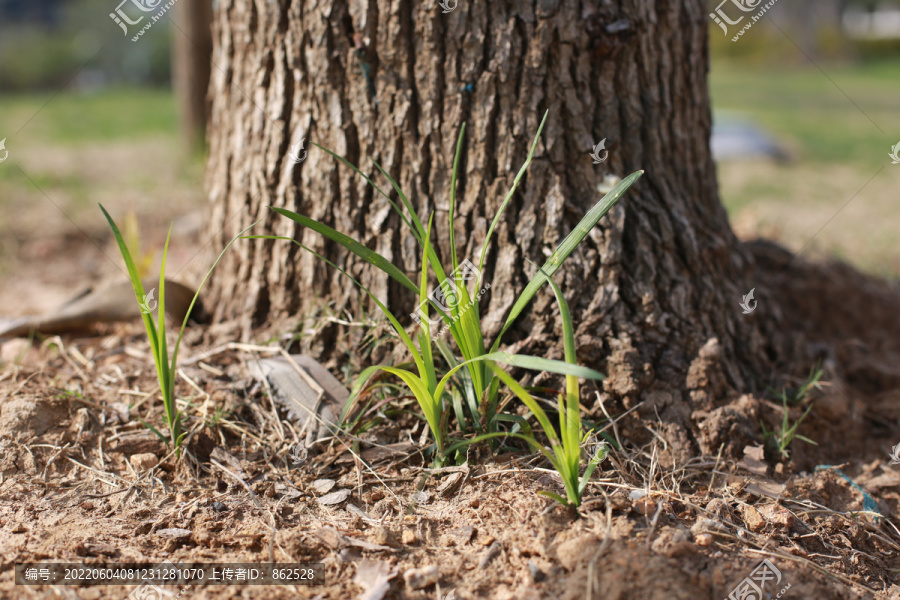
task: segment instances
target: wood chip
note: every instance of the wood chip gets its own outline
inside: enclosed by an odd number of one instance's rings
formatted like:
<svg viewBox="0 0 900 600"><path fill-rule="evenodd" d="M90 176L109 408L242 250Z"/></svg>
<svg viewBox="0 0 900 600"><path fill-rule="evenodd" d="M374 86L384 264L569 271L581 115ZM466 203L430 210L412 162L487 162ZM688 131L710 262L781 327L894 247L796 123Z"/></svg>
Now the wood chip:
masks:
<svg viewBox="0 0 900 600"><path fill-rule="evenodd" d="M755 474L763 477L767 475L768 466L764 459L764 448L761 446L745 446L744 451L744 459L737 465Z"/></svg>
<svg viewBox="0 0 900 600"><path fill-rule="evenodd" d="M756 481L748 484L744 489L745 492L760 497L769 497L775 499L779 499L784 492L786 486L770 481Z"/></svg>
<svg viewBox="0 0 900 600"><path fill-rule="evenodd" d="M437 488L437 493L444 497L451 495L456 489L464 478L464 474L460 472L450 474L442 480L441 484Z"/></svg>
<svg viewBox="0 0 900 600"><path fill-rule="evenodd" d="M486 550L482 557L479 561L478 568L481 569L485 568L500 552L500 544L498 541L494 541L492 545Z"/></svg>
<svg viewBox="0 0 900 600"><path fill-rule="evenodd" d="M417 448L413 443L404 442L369 448L360 453L360 456L363 461L370 464L384 460L404 456L408 456L414 452Z"/></svg>
<svg viewBox="0 0 900 600"><path fill-rule="evenodd" d="M352 546L367 550L393 550L392 548L345 536L332 526L327 526L320 529L316 532L316 536L331 549L336 550L343 548L347 546Z"/></svg>
<svg viewBox="0 0 900 600"><path fill-rule="evenodd" d="M475 532L474 527L470 526L463 526L450 531L448 535L458 539L462 544L468 543L472 538Z"/></svg>

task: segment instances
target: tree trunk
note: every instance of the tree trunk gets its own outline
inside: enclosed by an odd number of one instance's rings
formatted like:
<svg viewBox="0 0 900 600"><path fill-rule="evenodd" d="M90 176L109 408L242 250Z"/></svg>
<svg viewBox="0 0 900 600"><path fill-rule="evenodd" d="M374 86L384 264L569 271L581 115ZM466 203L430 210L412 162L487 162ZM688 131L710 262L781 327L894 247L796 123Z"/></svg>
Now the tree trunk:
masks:
<svg viewBox="0 0 900 600"><path fill-rule="evenodd" d="M202 148L205 140L206 124L209 113L209 103L207 97L210 79L212 47L212 0L182 0L176 4L176 18L172 33L172 51L173 85L179 105L184 142L191 149Z"/></svg>
<svg viewBox="0 0 900 600"><path fill-rule="evenodd" d="M309 143L314 141L374 174L370 159L381 163L425 216L434 211L440 254L448 256L447 215L451 166L460 125L467 124L458 191L457 242L465 246L459 256L475 259L490 222L524 159L545 109L550 114L532 165L501 222L486 264L485 280L492 284L482 314L494 334L535 268L602 195L597 189L605 177L646 169L645 175L595 228L556 276L573 310L580 362L608 373L600 398L623 409L644 400L640 413L657 420L673 459L694 453L700 433L694 419L760 384L779 345L770 310L744 315L738 303L755 284L748 279L753 260L732 233L719 198L709 144L711 116L706 78L708 69L707 8L705 0L625 0L615 4L569 0L460 2L446 14L436 2L254 2L223 0L216 8L211 150L207 181L212 203L212 231L219 248L250 222L263 219L255 232L296 237L356 276L398 314L411 312L413 295L333 244L264 208L272 204L306 214L354 237L414 274L421 253L390 206L361 178ZM318 297L356 315L361 295L343 276L289 242L240 242L214 274L213 299L218 318L240 322L242 338L259 339L263 330L308 313ZM547 288L505 339L515 349L561 358L559 311ZM342 330L337 325L303 344L326 356ZM588 152L604 137L609 159L596 166ZM295 166L288 151L303 139L307 157Z"/></svg>

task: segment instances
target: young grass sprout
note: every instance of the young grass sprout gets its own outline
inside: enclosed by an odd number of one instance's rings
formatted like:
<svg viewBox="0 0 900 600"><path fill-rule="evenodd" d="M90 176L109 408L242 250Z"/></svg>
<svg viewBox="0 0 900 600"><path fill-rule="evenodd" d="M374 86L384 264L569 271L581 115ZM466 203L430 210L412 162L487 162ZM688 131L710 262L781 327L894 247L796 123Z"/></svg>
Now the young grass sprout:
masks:
<svg viewBox="0 0 900 600"><path fill-rule="evenodd" d="M185 328L202 289L213 270L232 243L257 223L251 225L228 243L219 255L199 286L192 300L179 330L170 360L167 345L165 315L165 269L168 246L172 231L170 227L163 250L159 279L157 317L154 323L152 311L147 309L148 297L144 290L139 270L119 228L104 207L99 205L113 232L127 269L134 290L137 303L142 307L141 312L157 373L158 381L165 409L166 422L169 428L170 440L166 440L160 432L151 426L146 425L164 441L171 441L176 449L180 451L180 447L186 433L183 429L182 416L175 401L174 388L178 352Z"/></svg>
<svg viewBox="0 0 900 600"><path fill-rule="evenodd" d="M774 428L770 431L766 428L764 422L760 422L764 438L770 447L778 453L778 458L785 461L789 456L789 447L795 438L816 446L816 442L807 437L797 433L797 429L813 408L811 403L798 419L791 425L789 418L789 404L787 392L782 390L781 394L782 402L782 421L779 427ZM798 405L802 404L809 396L810 391L814 388L819 389L821 385L819 382L823 374L821 368L814 367L811 371L807 381L793 396L791 404Z"/></svg>
<svg viewBox="0 0 900 600"><path fill-rule="evenodd" d="M567 379L566 409L561 414L567 426L559 455L555 449L552 454L567 471L564 480L577 470L570 457L581 455L581 427L579 411L571 408L571 401L578 405L577 377L600 379L601 373L575 364L573 346L565 361L510 354L499 350L501 338L544 284L548 281L594 226L642 174L640 170L628 176L596 203L532 278L516 300L498 336L489 346L486 342L480 318L479 301L485 263L493 233L531 162L547 117L545 113L527 157L493 218L480 251L477 265L460 259L455 234L456 184L463 147L465 126L460 130L451 176L447 228L449 239L449 264L442 263L431 241L433 214L424 223L395 180L379 164L374 165L388 180L399 198L399 204L358 168L334 152L321 148L362 176L396 211L422 250L421 268L418 284L386 258L361 243L321 222L283 208L271 207L278 213L338 244L382 271L418 297L420 310L412 315L419 324L416 343L405 330L396 316L355 279L351 278L381 309L410 353L415 369L381 365L366 368L356 380L344 416L349 414L369 378L381 370L401 379L413 393L435 440L435 462L444 463L465 445L506 435L500 424L513 422L513 433L524 423L519 415L501 414L499 403L501 382L516 391L508 382L513 380L494 363L565 375ZM450 407L463 433L474 432L474 438L449 440ZM459 355L431 329L438 324L450 333ZM324 261L322 256L292 239L274 236L250 236L292 241ZM441 291L427 292L430 272L436 277ZM577 485L567 492L568 502L577 504L580 498ZM449 369L440 377L435 354L443 357ZM436 322L429 319L429 307L437 313ZM345 275L350 276L331 262L325 261ZM474 281L473 292L466 287Z"/></svg>

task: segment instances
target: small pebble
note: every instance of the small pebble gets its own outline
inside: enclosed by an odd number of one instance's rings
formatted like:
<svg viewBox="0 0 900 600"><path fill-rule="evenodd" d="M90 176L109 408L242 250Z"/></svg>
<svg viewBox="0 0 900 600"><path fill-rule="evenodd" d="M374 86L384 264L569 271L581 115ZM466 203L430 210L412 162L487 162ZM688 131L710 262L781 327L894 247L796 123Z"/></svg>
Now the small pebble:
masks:
<svg viewBox="0 0 900 600"><path fill-rule="evenodd" d="M403 576L407 586L415 590L419 590L434 584L439 580L439 572L436 566L429 566L421 569L410 569L405 572Z"/></svg>
<svg viewBox="0 0 900 600"><path fill-rule="evenodd" d="M141 453L139 454L135 454L130 457L130 464L138 471L143 471L154 467L159 464L159 459L155 454L149 453Z"/></svg>
<svg viewBox="0 0 900 600"><path fill-rule="evenodd" d="M694 536L695 543L700 546L706 547L711 545L713 541L713 535L709 533L701 533Z"/></svg>
<svg viewBox="0 0 900 600"><path fill-rule="evenodd" d="M223 512L228 510L227 506L223 503L219 501L216 501L211 504L211 508L219 512Z"/></svg>
<svg viewBox="0 0 900 600"><path fill-rule="evenodd" d="M416 542L416 534L411 530L406 529L402 533L401 538L402 544L412 544Z"/></svg>

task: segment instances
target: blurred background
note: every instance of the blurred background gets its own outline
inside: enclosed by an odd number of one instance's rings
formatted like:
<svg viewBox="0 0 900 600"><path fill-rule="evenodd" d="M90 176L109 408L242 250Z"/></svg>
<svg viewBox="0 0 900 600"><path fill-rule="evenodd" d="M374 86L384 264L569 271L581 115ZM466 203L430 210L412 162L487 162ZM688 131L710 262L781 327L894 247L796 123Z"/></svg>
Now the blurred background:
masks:
<svg viewBox="0 0 900 600"><path fill-rule="evenodd" d="M109 15L134 1L156 5L156 0L9 0L0 0L0 135L10 159L0 166L0 304L6 313L29 312L48 304L68 295L90 273L106 270L108 233L95 203L101 202L115 214L126 215L134 244L141 243L146 264L158 264L158 251L169 223L176 217L176 233L186 244L173 244L173 269L188 264L202 240L204 158L202 149L204 96L209 66L209 0L181 0L135 43ZM900 165L892 165L888 154L900 140L900 0L779 0L752 28L734 42L735 25L727 32L708 19L712 57L709 84L714 110L713 150L717 160L721 197L741 238L768 237L803 255L841 258L868 272L895 279L900 275L900 202ZM714 0L708 8L736 12L731 0Z"/></svg>

